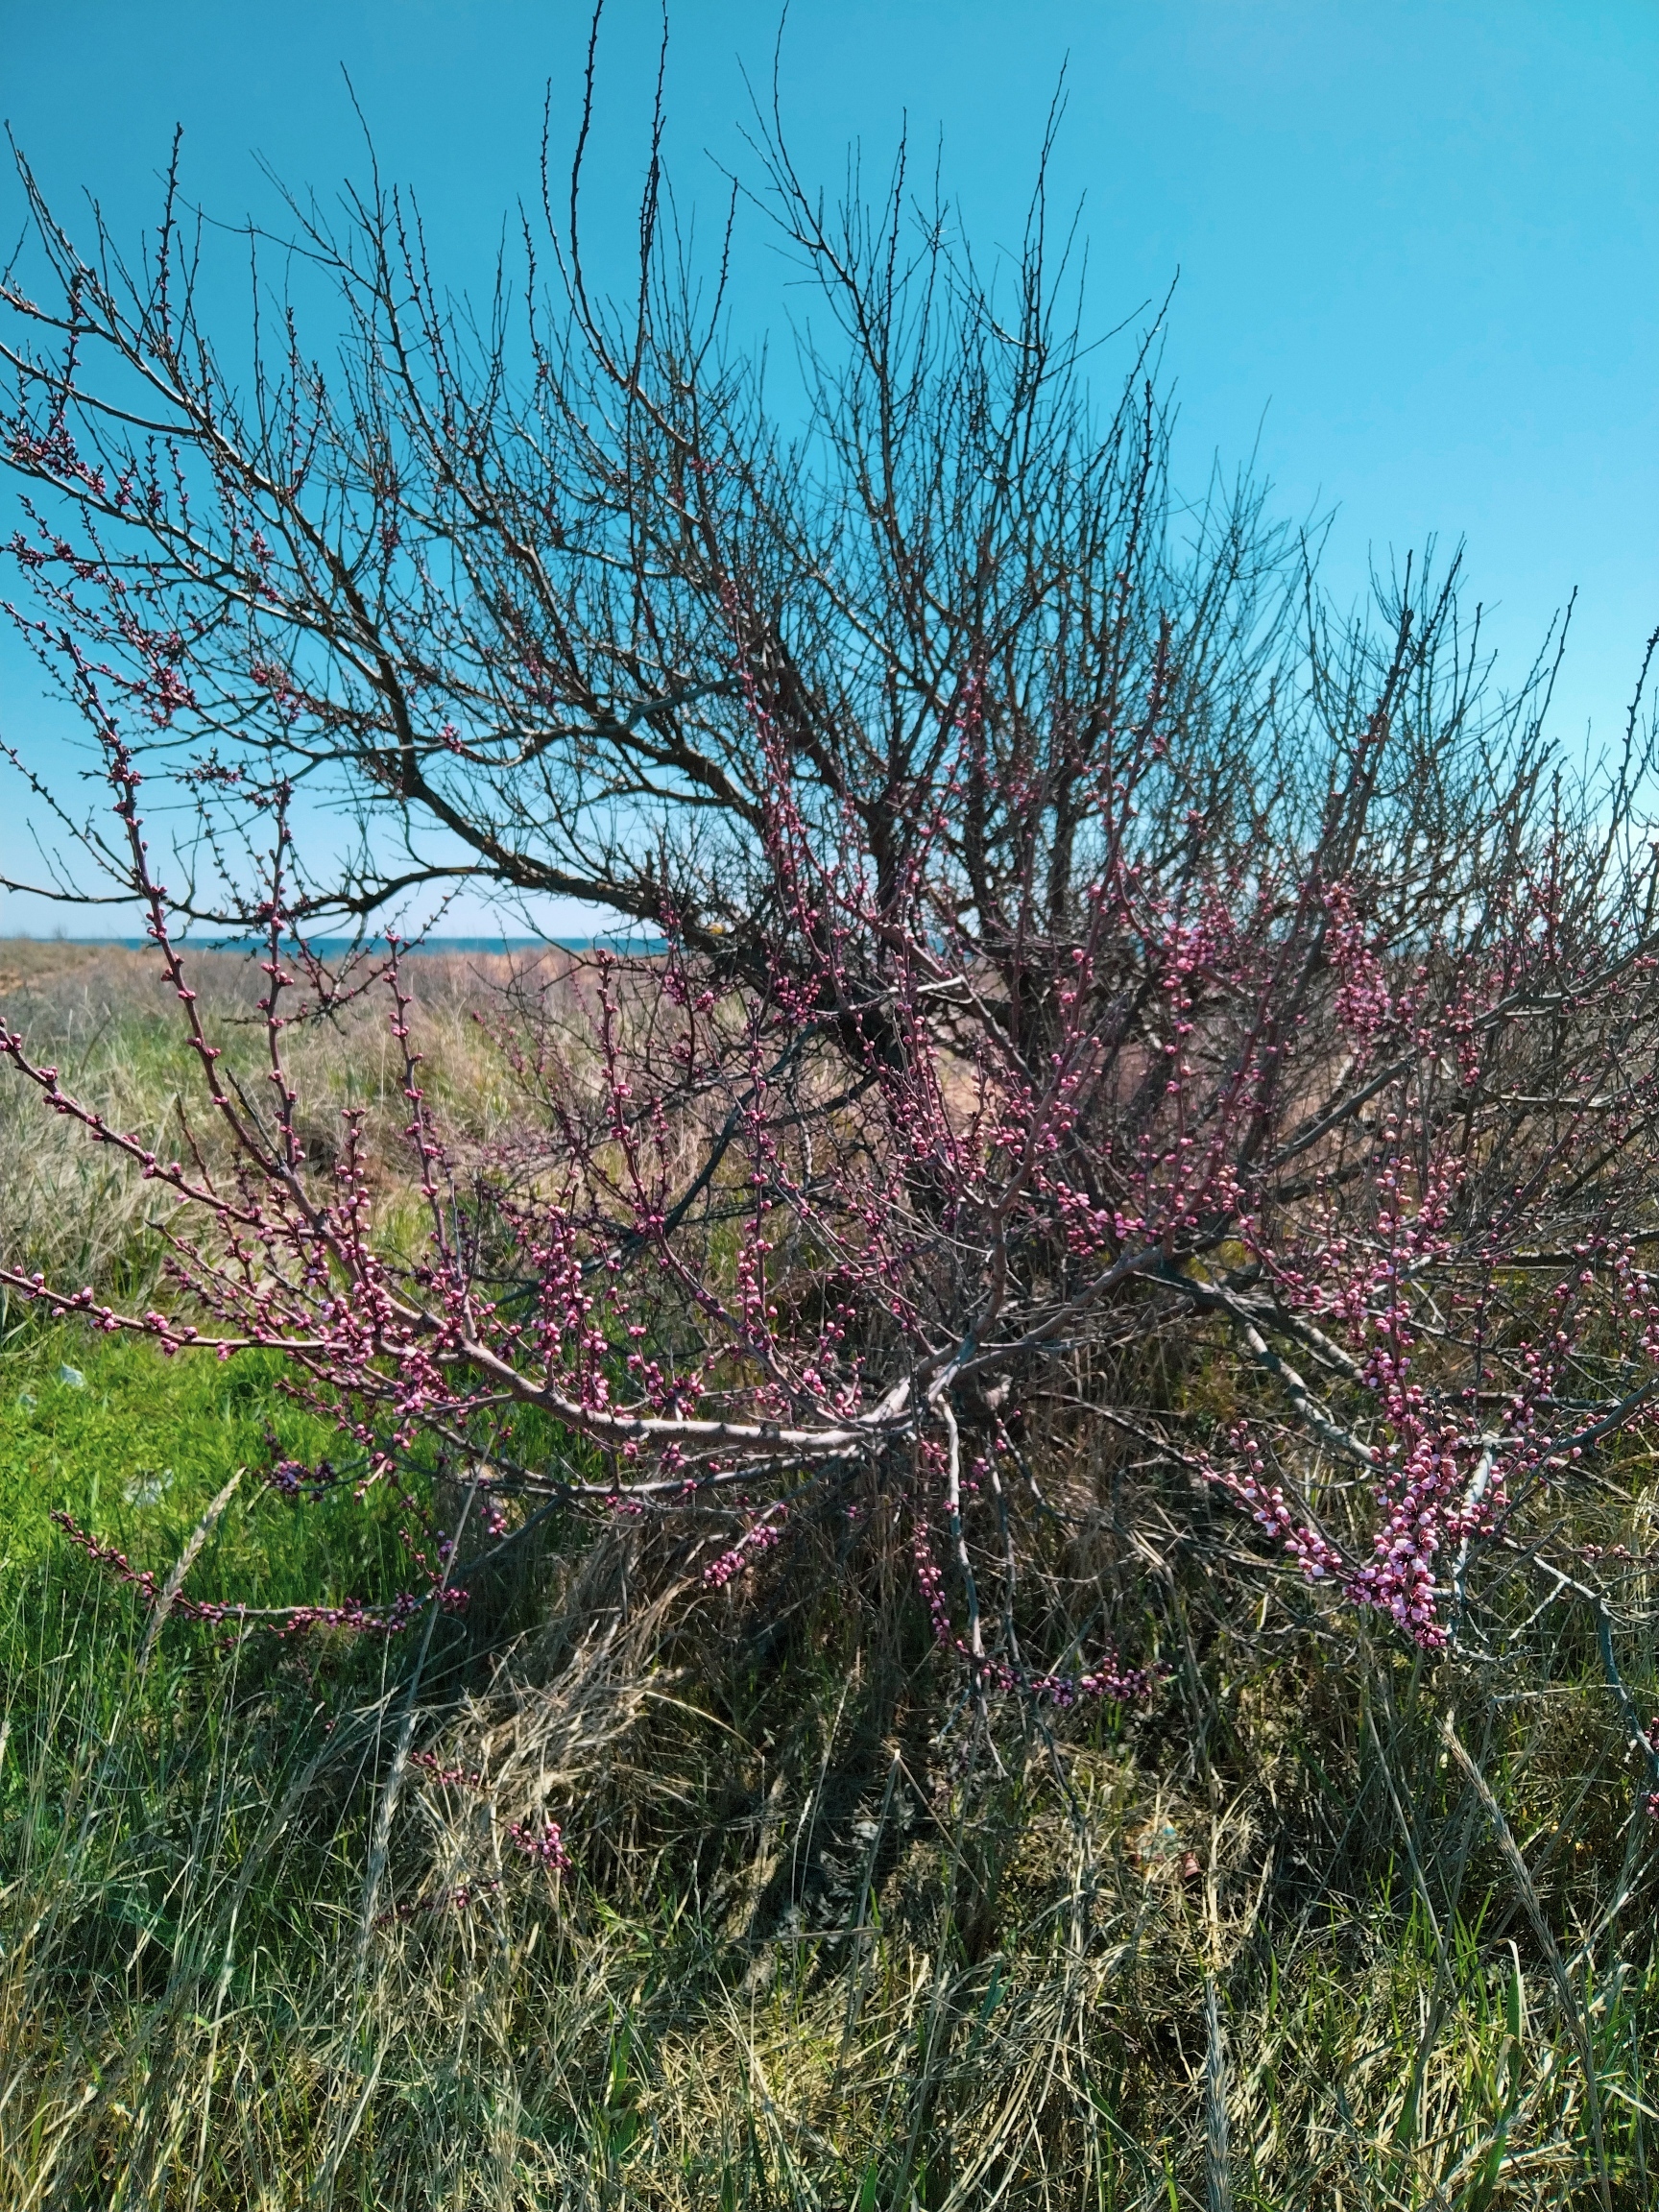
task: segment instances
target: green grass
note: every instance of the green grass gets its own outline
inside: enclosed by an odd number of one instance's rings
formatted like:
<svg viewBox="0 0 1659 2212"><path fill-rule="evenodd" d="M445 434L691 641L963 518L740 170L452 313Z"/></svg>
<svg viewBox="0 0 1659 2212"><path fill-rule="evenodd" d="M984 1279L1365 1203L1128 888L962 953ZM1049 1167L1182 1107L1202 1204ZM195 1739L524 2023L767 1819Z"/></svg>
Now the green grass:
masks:
<svg viewBox="0 0 1659 2212"><path fill-rule="evenodd" d="M48 1516L64 1509L101 1540L130 1551L140 1564L168 1568L204 1508L234 1469L268 1466L270 1432L289 1456L322 1454L332 1440L329 1429L277 1394L274 1361L253 1357L227 1364L201 1358L162 1358L148 1342L96 1337L72 1328L15 1333L0 1351L0 1522L8 1574L27 1568L60 1541ZM254 1503L257 1483L191 1575L190 1595L274 1604L316 1599L323 1587L380 1568L377 1557L335 1551L348 1527L365 1527L361 1515L304 1513L270 1494Z"/></svg>

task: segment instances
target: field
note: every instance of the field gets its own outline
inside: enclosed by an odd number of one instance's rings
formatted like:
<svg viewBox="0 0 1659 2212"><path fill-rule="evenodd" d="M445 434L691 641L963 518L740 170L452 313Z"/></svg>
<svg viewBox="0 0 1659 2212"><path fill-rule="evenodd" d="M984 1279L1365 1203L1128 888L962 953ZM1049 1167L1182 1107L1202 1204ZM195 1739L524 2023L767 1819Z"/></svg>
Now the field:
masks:
<svg viewBox="0 0 1659 2212"><path fill-rule="evenodd" d="M260 1479L276 1455L316 1458L329 1440L259 1358L179 1359L34 1316L12 1302L0 1320L0 2204L34 2207L1647 2207L1659 2189L1659 1841L1607 1660L1646 1724L1659 1696L1646 1573L1613 1642L1564 1578L1575 1551L1659 1546L1652 1465L1635 1446L1561 1494L1546 1551L1516 1553L1495 1599L1502 1633L1438 1660L1389 1640L1256 1556L1244 1532L1147 1475L1079 1570L1118 1575L1160 1688L1144 1707L997 1715L995 1759L957 1756L956 1684L916 1599L877 1608L825 1571L744 1594L688 1592L640 1530L541 1522L481 1565L469 1607L429 1639L243 1633L157 1612L49 1518L56 1511L161 1582L190 1548L188 1597L262 1605L393 1596L387 1507L285 1499ZM0 1009L132 1127L164 1127L181 1070L164 1001L139 954L0 943ZM0 1236L7 1259L143 1297L156 1277L140 1184L112 1171L8 1078L0 1094ZM491 1044L471 1020L503 978L492 963L431 957L418 965L418 1025L440 1106L480 1135L509 1109ZM309 1095L389 1118L384 1030L368 1011L303 1041ZM510 1836L533 1813L560 1820L572 1865L538 1864ZM210 997L233 1046L249 974L221 955Z"/></svg>

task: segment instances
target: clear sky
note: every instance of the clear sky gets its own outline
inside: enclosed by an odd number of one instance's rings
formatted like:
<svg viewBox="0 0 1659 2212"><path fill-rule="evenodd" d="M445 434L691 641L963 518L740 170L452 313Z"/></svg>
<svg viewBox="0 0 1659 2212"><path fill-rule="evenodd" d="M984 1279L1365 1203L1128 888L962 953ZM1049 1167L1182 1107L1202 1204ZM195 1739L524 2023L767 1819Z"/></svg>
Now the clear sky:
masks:
<svg viewBox="0 0 1659 2212"><path fill-rule="evenodd" d="M1287 516L1337 510L1330 577L1345 595L1361 587L1367 562L1437 534L1467 542L1468 578L1517 677L1555 608L1580 591L1557 726L1568 742L1615 734L1659 600L1659 0L792 0L781 50L784 120L803 172L836 184L852 140L882 170L902 122L929 149L941 133L943 177L981 248L1017 241L1046 114L1064 64L1070 100L1053 176L1062 200L1082 199L1094 309L1103 328L1163 293L1179 269L1166 358L1181 405L1177 473L1190 485L1255 453ZM129 237L153 220L172 126L183 123L186 190L224 217L276 215L256 154L293 183L329 191L362 157L340 65L349 69L388 174L417 187L440 265L456 288L485 283L505 209L533 189L543 88L551 83L556 134L572 116L589 10L562 0L0 0L0 109L57 203L90 191ZM744 172L742 70L769 79L778 0L676 0L670 12L669 159L679 198L714 215L724 200L717 163ZM620 225L640 173L660 13L640 0L612 0L603 34L596 222ZM0 731L40 759L61 758L25 660L0 640ZM781 326L790 293L757 227L740 263L739 327ZM0 793L0 868L26 859L19 796ZM60 917L0 895L0 930L51 927ZM0 232L10 244L22 218L14 182L0 178Z"/></svg>

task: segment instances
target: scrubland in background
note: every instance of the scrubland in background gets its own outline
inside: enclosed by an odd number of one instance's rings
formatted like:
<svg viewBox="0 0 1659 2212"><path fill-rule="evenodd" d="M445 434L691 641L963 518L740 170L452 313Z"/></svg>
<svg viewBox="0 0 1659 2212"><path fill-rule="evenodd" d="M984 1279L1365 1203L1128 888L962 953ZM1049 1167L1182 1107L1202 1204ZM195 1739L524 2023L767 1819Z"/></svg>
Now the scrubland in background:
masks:
<svg viewBox="0 0 1659 2212"><path fill-rule="evenodd" d="M260 1483L276 1451L315 1457L329 1441L262 1359L177 1358L10 1310L0 1346L2 1951L0 1955L0 2200L20 2206L1100 2206L1648 2205L1659 2120L1655 1837L1589 1612L1525 1553L1500 1572L1486 1647L1433 1656L1388 1640L1252 1549L1239 1517L1108 1440L1069 1480L1046 1565L1054 1586L1116 1589L1129 1659L1164 1670L1144 1708L994 1706L990 1743L967 1751L959 1669L935 1645L897 1532L879 1605L834 1553L702 1590L663 1531L548 1517L472 1575L473 1602L419 1655L415 1640L240 1634L165 1619L51 1526L58 1507L163 1580L232 1473L247 1470L188 1569L191 1595L269 1603L393 1594L391 1527L342 1500L286 1501ZM0 945L0 1008L130 1128L167 1128L186 1070L148 956L102 949ZM10 1086L0 1095L0 1211L9 1255L128 1297L157 1280L144 1186ZM489 1034L508 962L427 955L411 965L428 1083L462 1140L487 1142L510 1096ZM394 1137L404 1117L383 1008L367 1002L295 1040L315 1165L325 1166L338 1105L370 1107L387 1218L406 1200ZM1638 1443L1561 1493L1551 1552L1656 1549L1651 1464ZM412 1700L421 1747L391 1833L382 1910L366 1929L360 1908L392 1742ZM231 954L205 963L211 1020L232 1054L258 978ZM574 1860L563 1874L512 1848L511 1828L553 1816ZM1645 1717L1654 1702L1655 1652L1623 1646L1623 1675ZM1166 1379L1172 1410L1212 1387L1201 1360Z"/></svg>

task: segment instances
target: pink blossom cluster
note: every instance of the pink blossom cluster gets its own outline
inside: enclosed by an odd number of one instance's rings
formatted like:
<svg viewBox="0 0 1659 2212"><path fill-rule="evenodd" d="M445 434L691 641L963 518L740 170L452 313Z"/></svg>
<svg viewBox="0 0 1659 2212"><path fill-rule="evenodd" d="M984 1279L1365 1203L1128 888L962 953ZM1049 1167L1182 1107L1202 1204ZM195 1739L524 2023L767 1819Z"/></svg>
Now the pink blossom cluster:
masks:
<svg viewBox="0 0 1659 2212"><path fill-rule="evenodd" d="M570 1871L573 1862L564 1839L561 1824L547 1816L541 1822L510 1823L507 1833L515 1848L547 1872L558 1875Z"/></svg>
<svg viewBox="0 0 1659 2212"><path fill-rule="evenodd" d="M787 1507L780 1503L768 1508L752 1523L735 1543L725 1550L704 1570L704 1584L710 1589L722 1589L737 1575L781 1542L784 1533Z"/></svg>
<svg viewBox="0 0 1659 2212"><path fill-rule="evenodd" d="M421 1751L410 1754L409 1765L427 1773L433 1781L441 1787L466 1788L476 1791L483 1787L483 1777L479 1771L459 1767L445 1767L434 1752Z"/></svg>

